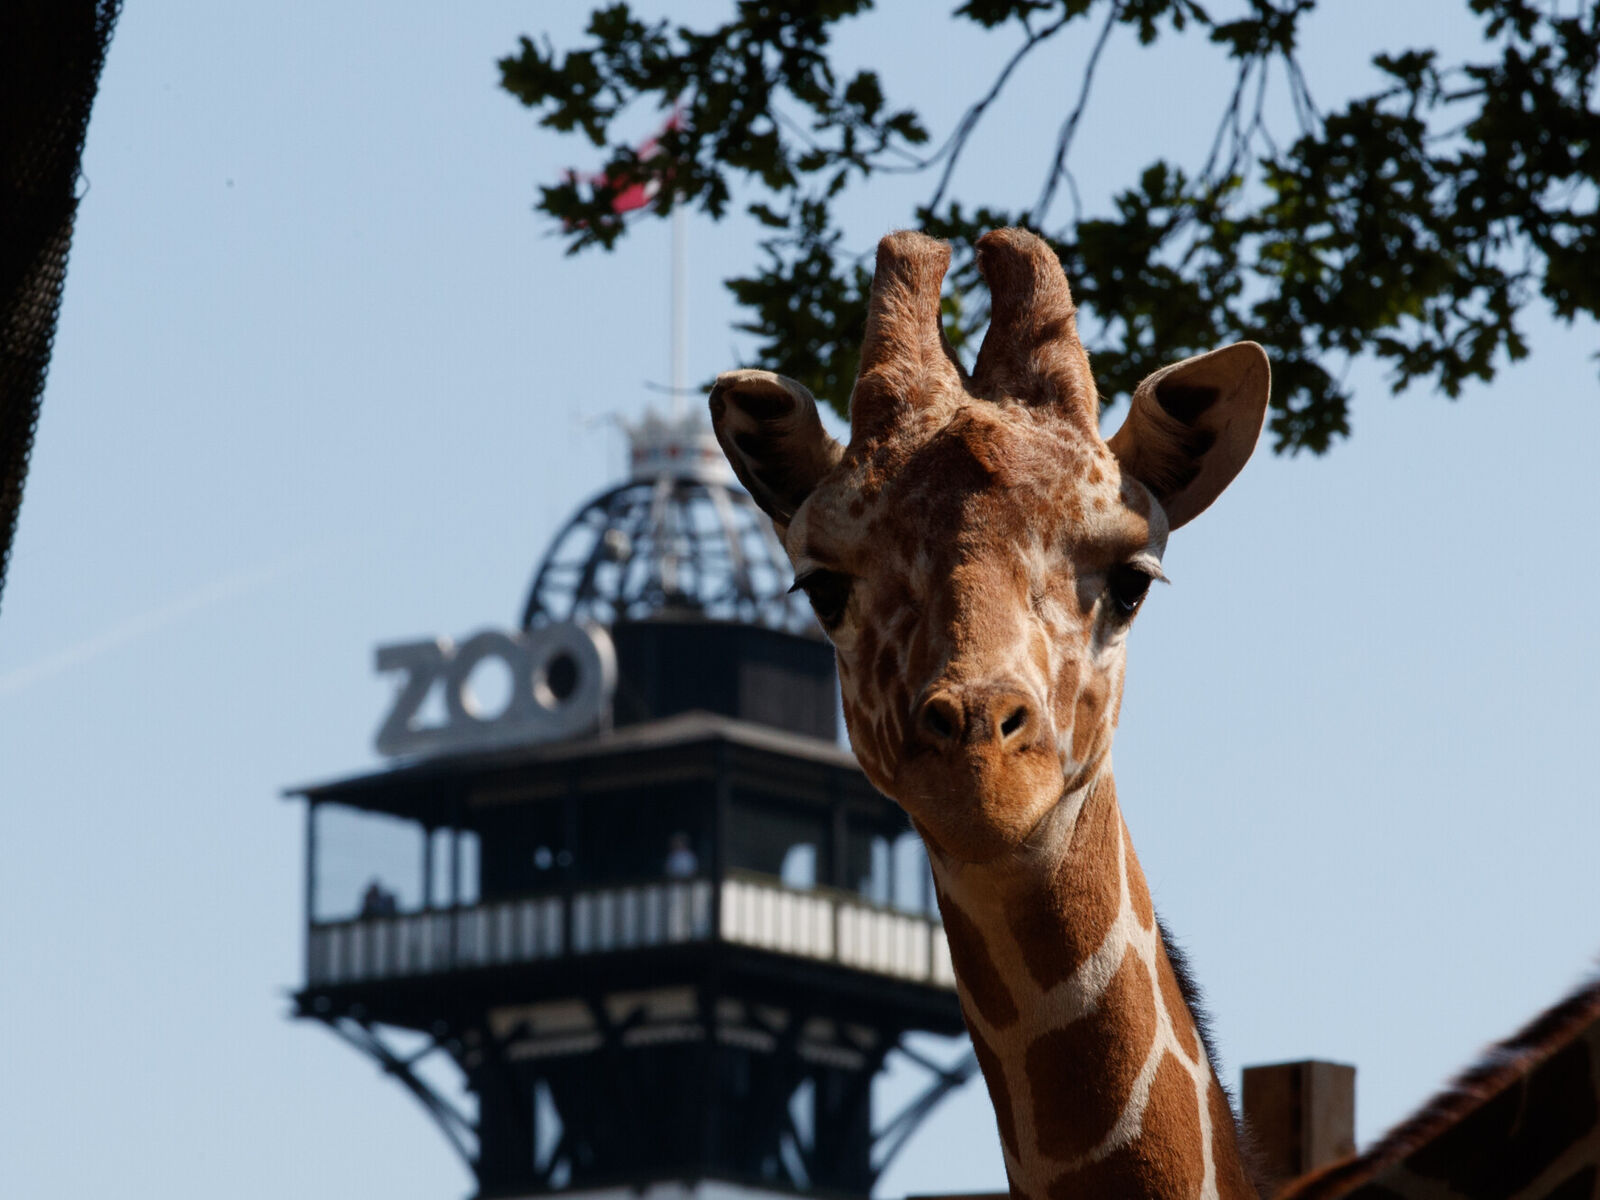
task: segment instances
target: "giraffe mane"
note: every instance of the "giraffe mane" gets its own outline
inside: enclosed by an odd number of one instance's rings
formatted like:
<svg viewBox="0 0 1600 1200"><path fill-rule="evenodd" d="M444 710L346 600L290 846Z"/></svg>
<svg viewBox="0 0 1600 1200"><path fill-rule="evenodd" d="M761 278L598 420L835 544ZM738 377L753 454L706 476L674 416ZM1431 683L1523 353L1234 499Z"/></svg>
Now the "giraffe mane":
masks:
<svg viewBox="0 0 1600 1200"><path fill-rule="evenodd" d="M1190 1012L1208 1061L1220 1081L1218 1062L1214 1044L1211 1015L1204 1005L1203 991L1194 977L1187 953L1174 937L1162 918L1156 915L1158 931L1174 973L1181 997Z"/></svg>
<svg viewBox="0 0 1600 1200"><path fill-rule="evenodd" d="M1203 991L1194 976L1187 952L1174 937L1158 912L1156 918L1157 930L1176 981L1181 999L1189 1011L1212 1074L1223 1093L1232 1119L1242 1165L1249 1180L1258 1192L1265 1192L1269 1174L1248 1126L1240 1117L1238 1104L1232 1091L1224 1081L1215 1047L1211 1014L1204 1004Z"/></svg>
<svg viewBox="0 0 1600 1200"><path fill-rule="evenodd" d="M1391 1129L1369 1149L1302 1177L1279 1193L1277 1200L1331 1200L1374 1178L1380 1171L1407 1158L1493 1099L1520 1078L1529 1074L1600 1019L1600 970L1596 971L1572 992L1503 1041L1495 1043L1416 1112Z"/></svg>

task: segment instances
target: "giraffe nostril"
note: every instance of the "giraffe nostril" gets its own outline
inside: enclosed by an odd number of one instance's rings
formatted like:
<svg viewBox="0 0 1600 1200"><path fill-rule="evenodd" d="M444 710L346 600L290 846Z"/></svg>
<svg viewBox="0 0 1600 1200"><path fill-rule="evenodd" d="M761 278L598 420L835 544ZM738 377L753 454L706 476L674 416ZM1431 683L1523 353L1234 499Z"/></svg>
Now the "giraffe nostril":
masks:
<svg viewBox="0 0 1600 1200"><path fill-rule="evenodd" d="M1022 729L1026 723L1029 715L1026 706L1017 706L1001 725L1001 734L1003 739L1007 739Z"/></svg>
<svg viewBox="0 0 1600 1200"><path fill-rule="evenodd" d="M959 736L963 722L960 711L949 697L942 695L935 695L926 700L920 709L919 722L923 734L938 744L952 742Z"/></svg>

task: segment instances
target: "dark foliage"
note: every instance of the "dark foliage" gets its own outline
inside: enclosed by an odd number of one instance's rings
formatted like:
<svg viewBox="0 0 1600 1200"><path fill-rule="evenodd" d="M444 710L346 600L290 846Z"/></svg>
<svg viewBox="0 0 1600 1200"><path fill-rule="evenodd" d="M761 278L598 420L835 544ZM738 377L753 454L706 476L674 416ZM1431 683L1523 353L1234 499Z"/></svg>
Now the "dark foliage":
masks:
<svg viewBox="0 0 1600 1200"><path fill-rule="evenodd" d="M618 190L642 181L656 187L650 211L663 216L681 202L719 219L737 197L771 232L750 275L727 281L760 341L758 364L793 376L838 405L848 397L864 315L867 259L843 248L833 201L878 173L924 173L930 197L905 220L956 243L945 317L958 347L982 331L987 314L970 247L985 229L1016 223L1047 233L1060 254L1080 303L1100 324L1086 332L1104 401L1114 402L1160 363L1243 337L1263 342L1275 363L1271 426L1277 450L1322 452L1350 430L1342 368L1351 356L1369 352L1389 366L1395 390L1423 381L1451 396L1527 352L1516 319L1538 297L1561 319L1600 314L1600 117L1593 96L1600 50L1600 1L1463 0L1463 18L1479 24L1483 54L1473 62L1445 63L1427 47L1375 55L1385 86L1324 113L1314 104L1297 61L1297 33L1317 0L1250 0L1245 18L1218 22L1196 0L966 0L950 17L986 30L1016 29L1017 51L937 148L915 110L892 105L871 70L840 78L827 54L834 26L870 7L870 0L821 0L807 5L740 0L726 24L702 29L641 21L621 2L594 11L584 47L563 51L528 39L500 64L503 86L558 131L580 130L609 156L599 185L574 178L543 188L536 208L562 223L572 251L615 245L628 226L610 207ZM1101 216L1079 214L1069 155L1107 38L1122 28L1145 44L1171 36L1205 37L1224 54L1235 83L1204 162L1151 164ZM966 206L948 193L955 164L1017 66L1069 26L1083 22L1094 41L1079 91L1063 118L1036 203L1018 211ZM614 118L639 103L682 112L654 155L642 158L611 132ZM1268 77L1287 81L1298 133L1281 146L1262 119ZM1063 185L1074 203L1071 219L1050 217Z"/></svg>

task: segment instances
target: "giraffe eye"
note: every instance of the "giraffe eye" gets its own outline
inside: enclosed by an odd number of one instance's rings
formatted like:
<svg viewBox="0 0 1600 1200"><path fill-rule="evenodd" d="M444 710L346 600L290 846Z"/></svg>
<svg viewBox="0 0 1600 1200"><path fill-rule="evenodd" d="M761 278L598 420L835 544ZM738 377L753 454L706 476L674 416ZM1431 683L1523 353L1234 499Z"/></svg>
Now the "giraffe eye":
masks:
<svg viewBox="0 0 1600 1200"><path fill-rule="evenodd" d="M840 622L847 606L854 580L842 572L818 568L807 571L796 579L791 591L799 590L805 593L819 621L826 629L831 630Z"/></svg>
<svg viewBox="0 0 1600 1200"><path fill-rule="evenodd" d="M1123 618L1130 618L1135 614L1145 598L1153 578L1150 573L1130 564L1121 564L1109 570L1107 593L1117 614Z"/></svg>

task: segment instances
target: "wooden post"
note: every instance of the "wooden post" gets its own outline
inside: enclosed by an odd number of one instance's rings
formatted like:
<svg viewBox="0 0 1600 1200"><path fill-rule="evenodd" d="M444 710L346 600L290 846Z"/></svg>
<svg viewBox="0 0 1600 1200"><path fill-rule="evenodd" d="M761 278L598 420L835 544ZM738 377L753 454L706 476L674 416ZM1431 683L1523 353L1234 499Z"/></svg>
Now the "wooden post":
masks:
<svg viewBox="0 0 1600 1200"><path fill-rule="evenodd" d="M306 817L306 869L304 896L305 910L304 959L308 984L320 974L317 969L318 965L313 962L314 930L318 918L317 901L318 846L317 839L317 801L308 798Z"/></svg>
<svg viewBox="0 0 1600 1200"><path fill-rule="evenodd" d="M1308 1060L1244 1068L1242 1087L1242 1108L1245 1122L1256 1148L1259 1164L1272 1188L1355 1152L1355 1067L1326 1061Z"/></svg>

